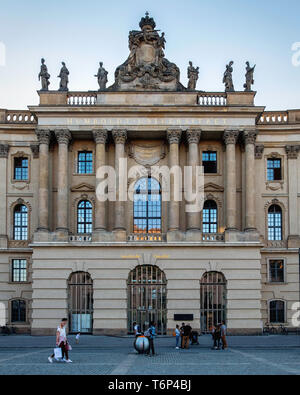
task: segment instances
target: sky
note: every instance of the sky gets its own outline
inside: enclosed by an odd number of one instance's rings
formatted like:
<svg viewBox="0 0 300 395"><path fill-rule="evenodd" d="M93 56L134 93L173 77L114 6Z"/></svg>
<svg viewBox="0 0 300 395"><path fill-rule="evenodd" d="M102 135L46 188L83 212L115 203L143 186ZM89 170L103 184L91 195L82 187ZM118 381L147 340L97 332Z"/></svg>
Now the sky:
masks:
<svg viewBox="0 0 300 395"><path fill-rule="evenodd" d="M74 91L98 90L97 80L94 76L97 72L99 61L103 61L105 67L109 73L109 87L114 81L115 68L128 58L128 34L130 30L138 30L139 21L147 10L155 20L158 28L166 34L166 57L181 69L181 82L187 86L187 67L190 60L201 69L197 89L212 92L224 91L222 80L225 67L230 60L234 61L234 81L236 90L243 90L245 75L245 64L247 60L256 65L254 88L257 92L255 105L266 106L267 110L282 110L300 108L300 0L186 0L182 1L168 0L79 0L53 0L45 2L38 0L0 0L0 108L13 109L26 109L28 105L35 105L39 102L37 91L40 87L38 76L41 56L45 58L51 78L50 89L57 90L59 85L58 75L61 65L61 61L65 61L70 73L69 90Z"/></svg>

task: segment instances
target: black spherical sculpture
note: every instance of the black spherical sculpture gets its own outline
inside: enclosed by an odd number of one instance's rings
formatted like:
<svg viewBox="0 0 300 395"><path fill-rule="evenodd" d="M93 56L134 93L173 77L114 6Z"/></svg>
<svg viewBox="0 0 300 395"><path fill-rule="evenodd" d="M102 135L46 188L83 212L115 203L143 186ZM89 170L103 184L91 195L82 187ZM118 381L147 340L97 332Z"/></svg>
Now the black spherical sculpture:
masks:
<svg viewBox="0 0 300 395"><path fill-rule="evenodd" d="M142 354L146 353L149 349L149 340L145 336L141 336L137 338L136 339L134 343L134 347L138 353Z"/></svg>

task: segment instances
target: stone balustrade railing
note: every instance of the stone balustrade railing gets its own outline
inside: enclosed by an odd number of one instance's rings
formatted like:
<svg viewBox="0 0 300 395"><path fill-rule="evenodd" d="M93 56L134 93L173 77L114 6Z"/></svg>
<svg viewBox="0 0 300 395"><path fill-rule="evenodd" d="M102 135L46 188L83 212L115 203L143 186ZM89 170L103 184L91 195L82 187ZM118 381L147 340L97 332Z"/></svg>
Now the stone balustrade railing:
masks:
<svg viewBox="0 0 300 395"><path fill-rule="evenodd" d="M272 111L266 111L268 112L264 112L259 121L259 124L266 125L286 124L289 122L288 112L286 111L276 111L270 112Z"/></svg>
<svg viewBox="0 0 300 395"><path fill-rule="evenodd" d="M285 240L281 240L283 241L267 241L267 247L272 248L286 248L287 246L287 241Z"/></svg>
<svg viewBox="0 0 300 395"><path fill-rule="evenodd" d="M161 242L166 241L166 238L164 234L130 234L128 237L128 242Z"/></svg>
<svg viewBox="0 0 300 395"><path fill-rule="evenodd" d="M225 93L202 93L198 95L198 104L201 106L226 106L227 104L227 94Z"/></svg>
<svg viewBox="0 0 300 395"><path fill-rule="evenodd" d="M0 110L0 123L9 124L36 124L37 122L35 117L30 111L24 110L3 110L5 111Z"/></svg>
<svg viewBox="0 0 300 395"><path fill-rule="evenodd" d="M202 238L203 242L223 242L225 240L224 235L225 234L221 234L215 233L217 234L209 233L211 234L205 233L203 233Z"/></svg>
<svg viewBox="0 0 300 395"><path fill-rule="evenodd" d="M69 92L67 96L67 104L71 106L91 106L96 105L97 101L97 93L95 92Z"/></svg>
<svg viewBox="0 0 300 395"><path fill-rule="evenodd" d="M92 236L90 235L72 235L70 236L69 237L69 241L72 242L78 242L82 243L82 242L86 243L87 242L91 242L92 240Z"/></svg>

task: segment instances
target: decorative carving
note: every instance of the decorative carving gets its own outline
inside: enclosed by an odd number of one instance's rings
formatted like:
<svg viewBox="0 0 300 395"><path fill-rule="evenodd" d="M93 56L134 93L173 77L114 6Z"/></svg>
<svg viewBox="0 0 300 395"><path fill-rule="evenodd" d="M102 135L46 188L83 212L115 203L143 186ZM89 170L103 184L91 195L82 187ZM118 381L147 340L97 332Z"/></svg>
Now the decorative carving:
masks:
<svg viewBox="0 0 300 395"><path fill-rule="evenodd" d="M47 66L46 66L44 57L41 60L41 69L39 74L38 77L40 82L41 80L41 84L42 86L41 91L48 91L50 83L49 78L50 80L50 75L48 72Z"/></svg>
<svg viewBox="0 0 300 395"><path fill-rule="evenodd" d="M51 133L50 134L50 130L46 129L36 129L35 133L36 133L38 140L39 144L45 144L49 145Z"/></svg>
<svg viewBox="0 0 300 395"><path fill-rule="evenodd" d="M31 144L30 146L33 156L34 160L35 159L39 158L39 144Z"/></svg>
<svg viewBox="0 0 300 395"><path fill-rule="evenodd" d="M71 192L95 192L95 187L89 184L85 183L82 183L80 184L71 188Z"/></svg>
<svg viewBox="0 0 300 395"><path fill-rule="evenodd" d="M7 144L0 144L0 158L8 158L8 155L10 146Z"/></svg>
<svg viewBox="0 0 300 395"><path fill-rule="evenodd" d="M251 144L255 144L258 132L254 130L252 131L244 131L243 133L244 141L246 145Z"/></svg>
<svg viewBox="0 0 300 395"><path fill-rule="evenodd" d="M239 135L239 131L237 130L226 130L223 137L225 145L232 144L236 145Z"/></svg>
<svg viewBox="0 0 300 395"><path fill-rule="evenodd" d="M189 129L186 134L187 138L188 144L199 144L201 136L202 131L199 129Z"/></svg>
<svg viewBox="0 0 300 395"><path fill-rule="evenodd" d="M207 192L224 192L224 187L222 187L214 183L208 183L204 185L204 191Z"/></svg>
<svg viewBox="0 0 300 395"><path fill-rule="evenodd" d="M255 148L255 158L258 159L262 159L264 150L264 145L256 145Z"/></svg>
<svg viewBox="0 0 300 395"><path fill-rule="evenodd" d="M97 144L106 144L108 136L108 134L107 130L103 129L97 129L93 130L93 136L96 143Z"/></svg>
<svg viewBox="0 0 300 395"><path fill-rule="evenodd" d="M133 158L137 163L143 166L152 166L159 162L161 160L165 158L166 154L165 150L165 146L162 144L154 146L145 146L147 145L140 146L136 144L131 144L129 150L129 157Z"/></svg>
<svg viewBox="0 0 300 395"><path fill-rule="evenodd" d="M153 19L146 12L146 17L142 18L140 23L141 31L131 31L129 34L129 45L130 53L128 59L120 66L115 70L115 83L108 89L111 91L141 91L145 90L152 91L184 91L185 89L179 81L180 77L180 70L175 64L168 61L165 57L164 51L166 42L164 33L160 36L157 30L154 30L156 25Z"/></svg>
<svg viewBox="0 0 300 395"><path fill-rule="evenodd" d="M56 130L55 133L56 138L59 144L64 144L69 145L70 142L72 138L72 136L69 130L67 129L63 129L59 130Z"/></svg>
<svg viewBox="0 0 300 395"><path fill-rule="evenodd" d="M193 64L190 60L188 70L188 80L189 78L188 86L188 90L195 91L196 89L197 82L199 78L199 67L195 68L194 66L193 68Z"/></svg>
<svg viewBox="0 0 300 395"><path fill-rule="evenodd" d="M125 143L127 139L127 131L124 129L116 129L112 131L112 134L115 144L125 144Z"/></svg>
<svg viewBox="0 0 300 395"><path fill-rule="evenodd" d="M98 71L97 75L94 76L98 78L99 90L100 91L105 91L106 89L106 85L108 81L108 77L107 79L108 73L103 66L103 62L100 62L99 64L100 66L98 70Z"/></svg>
<svg viewBox="0 0 300 395"><path fill-rule="evenodd" d="M254 73L256 66L255 64L252 68L247 60L246 65L246 76L245 74L246 79L246 83L244 84L245 92L251 92L252 90L252 86L254 83Z"/></svg>
<svg viewBox="0 0 300 395"><path fill-rule="evenodd" d="M179 144L181 139L182 134L182 130L180 129L171 129L167 130L167 138L170 145L173 144Z"/></svg>
<svg viewBox="0 0 300 395"><path fill-rule="evenodd" d="M62 62L62 66L63 66L60 71L60 73L58 77L59 78L61 79L60 84L59 91L67 92L69 89L68 90L69 76L69 71L66 66L65 62Z"/></svg>
<svg viewBox="0 0 300 395"><path fill-rule="evenodd" d="M235 92L234 87L232 75L233 71L233 67L232 67L234 63L232 60L227 66L226 64L226 69L224 73L223 82L225 85L225 92Z"/></svg>
<svg viewBox="0 0 300 395"><path fill-rule="evenodd" d="M285 147L288 158L289 159L296 159L298 158L298 154L300 150L300 146L298 145L288 145Z"/></svg>

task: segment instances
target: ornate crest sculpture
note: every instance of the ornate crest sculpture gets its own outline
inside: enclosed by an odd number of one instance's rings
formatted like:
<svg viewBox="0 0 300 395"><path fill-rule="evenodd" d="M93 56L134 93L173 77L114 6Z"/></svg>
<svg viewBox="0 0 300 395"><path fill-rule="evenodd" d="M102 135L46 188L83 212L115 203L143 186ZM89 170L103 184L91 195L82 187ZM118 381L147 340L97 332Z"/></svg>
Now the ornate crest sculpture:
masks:
<svg viewBox="0 0 300 395"><path fill-rule="evenodd" d="M149 18L149 13L146 13L146 16L141 19L140 25L141 31L131 31L129 34L129 45L130 53L128 59L120 66L115 70L115 83L107 90L116 91L184 91L184 87L180 82L180 71L177 66L166 59L164 52L166 42L164 32L160 35L158 30L155 30L156 24L153 18Z"/></svg>

